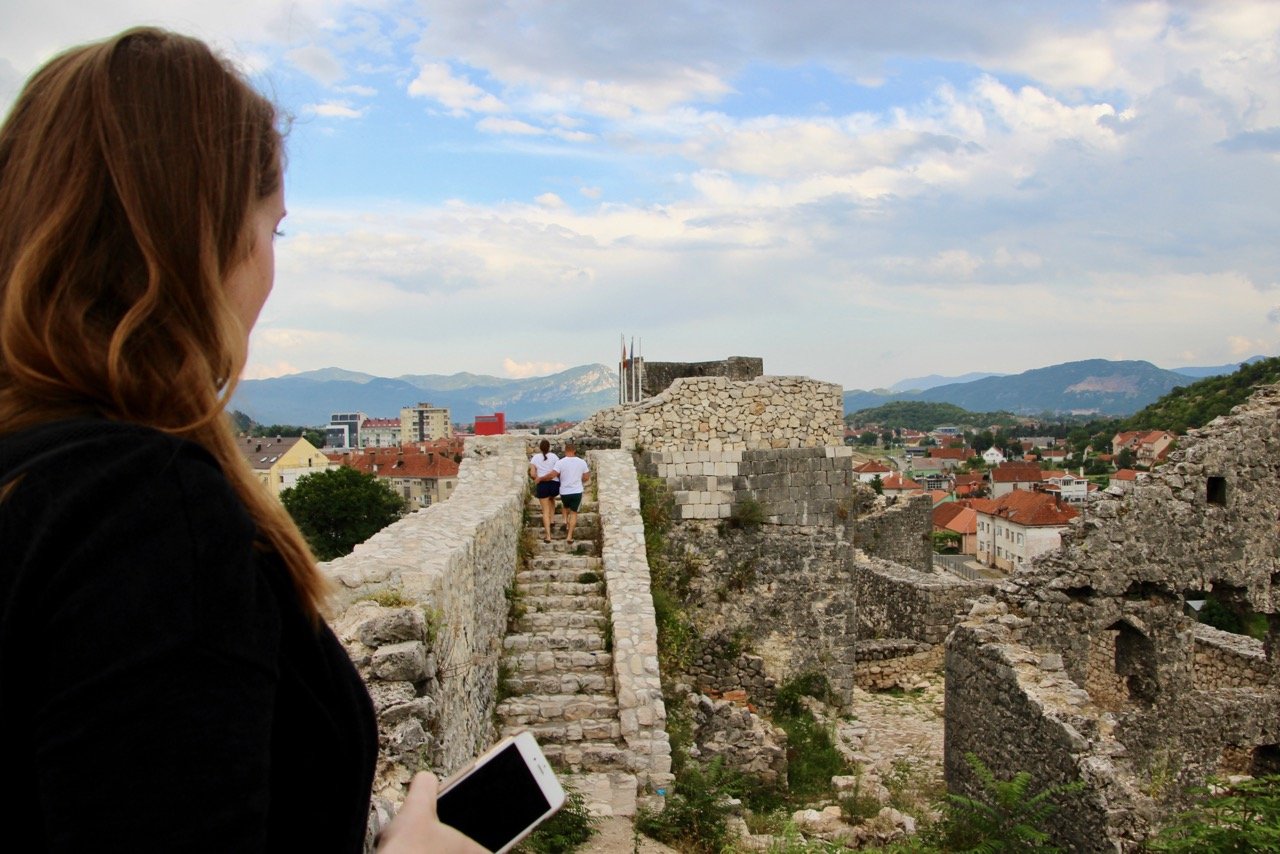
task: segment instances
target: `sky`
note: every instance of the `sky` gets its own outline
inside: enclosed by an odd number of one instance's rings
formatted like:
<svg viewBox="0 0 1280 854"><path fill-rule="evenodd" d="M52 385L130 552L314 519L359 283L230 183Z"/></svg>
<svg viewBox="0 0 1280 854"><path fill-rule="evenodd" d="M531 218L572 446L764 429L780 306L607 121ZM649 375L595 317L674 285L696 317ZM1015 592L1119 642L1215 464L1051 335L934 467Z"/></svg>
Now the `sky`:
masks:
<svg viewBox="0 0 1280 854"><path fill-rule="evenodd" d="M1142 359L1166 368L1226 364L1280 349L1280 1L1190 2L778 0L367 0L0 0L0 110L7 111L26 77L58 51L139 24L159 25L204 38L235 62L289 115L287 201L274 291L253 334L246 378L262 378L333 366L384 376L462 372L526 378L591 363L617 364L620 335L654 361L703 361L738 355L763 357L766 374L803 375L864 390L930 374L1010 373L1087 358Z"/></svg>

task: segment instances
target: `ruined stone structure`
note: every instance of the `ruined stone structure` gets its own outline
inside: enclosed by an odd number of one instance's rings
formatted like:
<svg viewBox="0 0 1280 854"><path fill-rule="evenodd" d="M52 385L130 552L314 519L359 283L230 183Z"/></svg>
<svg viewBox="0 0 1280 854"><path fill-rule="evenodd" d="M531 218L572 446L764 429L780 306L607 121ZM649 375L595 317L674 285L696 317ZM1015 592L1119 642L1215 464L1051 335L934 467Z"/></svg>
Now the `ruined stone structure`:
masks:
<svg viewBox="0 0 1280 854"><path fill-rule="evenodd" d="M426 767L446 775L485 749L497 736L494 724L498 681L508 627L508 590L514 585L528 486L526 437L477 437L468 440L458 486L450 500L419 511L381 531L346 557L321 566L338 585L333 626L368 684L378 716L380 749L371 835L385 823L413 773ZM614 653L611 657L620 728L626 745L620 767L632 775L641 796L670 781L670 759L657 674L656 641L634 470L627 454L624 465L614 458L590 458L610 499L600 502L605 575L609 584Z"/></svg>
<svg viewBox="0 0 1280 854"><path fill-rule="evenodd" d="M1181 805L1187 786L1201 784L1209 774L1272 773L1280 766L1280 682L1275 659L1280 601L1280 493L1274 461L1280 457L1280 387L1267 387L1234 412L1187 436L1167 464L1141 479L1128 494L1111 491L1065 534L1063 551L1039 558L978 603L951 635L946 655L946 770L951 787L972 792L977 786L962 756L972 750L999 776L1030 770L1039 785L1084 781L1084 790L1066 798L1052 828L1057 843L1077 852L1134 851L1160 818ZM1187 601L1213 597L1233 610L1268 615L1267 643L1206 629L1188 615Z"/></svg>
<svg viewBox="0 0 1280 854"><path fill-rule="evenodd" d="M644 397L652 397L664 391L677 379L689 377L722 377L736 382L751 381L763 375L763 360L758 357L730 357L720 361L692 363L674 362L644 362L642 389Z"/></svg>

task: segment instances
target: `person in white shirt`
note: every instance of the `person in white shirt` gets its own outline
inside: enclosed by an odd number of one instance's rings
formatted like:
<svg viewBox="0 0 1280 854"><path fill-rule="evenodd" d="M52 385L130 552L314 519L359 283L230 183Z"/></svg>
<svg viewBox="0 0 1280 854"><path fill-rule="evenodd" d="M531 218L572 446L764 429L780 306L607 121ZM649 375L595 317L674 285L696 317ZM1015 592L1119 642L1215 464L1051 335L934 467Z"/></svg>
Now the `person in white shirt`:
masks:
<svg viewBox="0 0 1280 854"><path fill-rule="evenodd" d="M579 509L585 485L589 480L590 475L587 463L576 455L574 442L566 442L564 450L565 456L554 464L553 471L559 479L559 492L565 515L567 535L566 542L572 544Z"/></svg>
<svg viewBox="0 0 1280 854"><path fill-rule="evenodd" d="M529 475L535 482L535 493L540 503L544 530L544 542L551 543L551 531L559 485L554 467L558 460L557 455L550 452L550 442L544 438L539 445L540 453L530 458ZM543 479L549 474L550 478Z"/></svg>

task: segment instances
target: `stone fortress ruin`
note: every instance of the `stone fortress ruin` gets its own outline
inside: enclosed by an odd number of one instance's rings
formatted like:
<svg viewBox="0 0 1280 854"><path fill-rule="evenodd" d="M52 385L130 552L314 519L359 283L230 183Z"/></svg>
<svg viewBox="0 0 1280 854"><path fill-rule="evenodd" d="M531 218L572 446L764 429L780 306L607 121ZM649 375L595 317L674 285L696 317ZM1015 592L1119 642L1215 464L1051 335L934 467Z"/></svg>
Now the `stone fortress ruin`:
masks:
<svg viewBox="0 0 1280 854"><path fill-rule="evenodd" d="M855 691L909 686L920 673L945 672L945 774L952 790L977 793L965 753L975 753L999 778L1029 770L1038 786L1081 781L1084 787L1066 797L1051 827L1055 843L1075 851L1131 851L1210 774L1273 773L1280 765L1280 695L1273 655L1277 631L1275 582L1280 576L1280 498L1274 462L1280 450L1280 388L1265 388L1232 414L1185 438L1168 465L1143 477L1129 495L1110 494L1074 523L1060 552L1043 556L999 583L967 580L932 567L929 499L879 497L854 477L852 452L844 446L840 387L806 378L766 376L758 360L737 358L719 363L645 365L647 399L598 412L571 432L599 475L600 539L619 750L607 791L589 798L597 812L628 814L636 805L617 795L620 780L643 802L670 784L670 761L637 489L638 477L659 479L672 496L672 545L681 558L698 615L699 654L679 677L693 693L699 750L759 775L786 773L776 744L758 717L719 697L733 693L767 709L778 684L801 672L822 672L842 703ZM384 816L418 767L448 773L493 741L511 595L519 564L526 493L527 436L470 439L455 496L393 525L325 569L344 591L334 624L370 685L379 716L382 749L375 803ZM1210 597L1244 615L1265 614L1270 628L1267 643L1209 628L1191 617L1187 606ZM741 532L733 524L746 507L758 508L763 525Z"/></svg>

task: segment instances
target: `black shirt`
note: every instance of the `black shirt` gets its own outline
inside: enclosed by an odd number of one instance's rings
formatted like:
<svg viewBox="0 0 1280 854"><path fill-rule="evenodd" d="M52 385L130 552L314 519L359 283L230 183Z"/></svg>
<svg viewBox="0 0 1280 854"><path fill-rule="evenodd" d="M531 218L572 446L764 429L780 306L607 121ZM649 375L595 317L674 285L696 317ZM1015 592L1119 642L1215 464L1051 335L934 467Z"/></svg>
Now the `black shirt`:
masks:
<svg viewBox="0 0 1280 854"><path fill-rule="evenodd" d="M0 504L0 775L9 794L0 799L4 848L16 851L361 851L377 748L375 723L369 695L344 650L327 626L314 627L301 608L279 557L254 546L255 527L213 458L198 446L140 426L89 420L55 424L0 439L0 481L21 468L12 492Z"/></svg>

